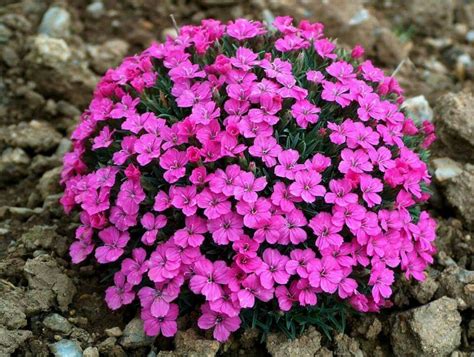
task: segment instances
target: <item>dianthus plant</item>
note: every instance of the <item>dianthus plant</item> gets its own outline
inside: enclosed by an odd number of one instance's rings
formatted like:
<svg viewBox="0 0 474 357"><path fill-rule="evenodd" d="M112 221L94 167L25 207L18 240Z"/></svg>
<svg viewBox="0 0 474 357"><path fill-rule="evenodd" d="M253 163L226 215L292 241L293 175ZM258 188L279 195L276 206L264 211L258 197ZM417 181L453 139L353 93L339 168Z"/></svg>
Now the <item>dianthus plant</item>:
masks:
<svg viewBox="0 0 474 357"><path fill-rule="evenodd" d="M278 17L270 28L257 21L239 19L225 25L216 20L203 20L200 26L182 26L177 38L154 44L139 55L125 59L119 67L108 71L98 85L92 101L72 135L73 151L65 156L62 176L65 192L61 201L67 213L78 207L81 223L69 251L74 263L80 263L92 254L99 264L109 264L115 269L114 282L105 292L106 303L114 310L137 300L147 335L173 336L177 331L177 319L192 299L201 313L196 323L202 330L212 329L215 340L223 341L254 317L259 327L258 312L283 317L292 330L318 321L314 312L324 304L344 304L362 312L373 312L390 305L393 283L401 275L423 281L425 269L434 259L435 222L418 206L429 198L426 149L435 137L431 123L416 123L401 112L402 92L395 78L386 76L368 60L362 62L363 49L358 45L349 54L323 36L323 24L302 21L297 25L288 17Z"/></svg>

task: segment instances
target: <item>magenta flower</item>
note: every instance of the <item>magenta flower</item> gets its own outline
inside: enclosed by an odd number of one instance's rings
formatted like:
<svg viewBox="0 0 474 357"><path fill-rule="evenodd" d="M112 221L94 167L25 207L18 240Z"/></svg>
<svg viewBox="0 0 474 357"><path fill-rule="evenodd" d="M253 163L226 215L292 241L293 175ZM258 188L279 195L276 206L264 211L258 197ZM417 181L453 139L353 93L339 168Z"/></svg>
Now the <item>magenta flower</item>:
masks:
<svg viewBox="0 0 474 357"><path fill-rule="evenodd" d="M250 308L254 306L256 298L262 301L266 302L270 300L273 296L273 288L265 288L261 285L260 280L256 274L252 274L245 278L242 282L242 288L237 294L240 306L240 307L245 308Z"/></svg>
<svg viewBox="0 0 474 357"><path fill-rule="evenodd" d="M290 275L285 271L285 266L288 261L288 257L282 255L275 249L267 248L263 253L263 263L258 274L261 285L266 289L272 289L275 283L280 284L285 284L288 282Z"/></svg>
<svg viewBox="0 0 474 357"><path fill-rule="evenodd" d="M339 165L338 168L341 173L348 173L350 169L352 172L357 173L369 172L373 170L373 165L369 161L369 157L364 151L360 149L353 151L349 149L344 149L341 154L342 160Z"/></svg>
<svg viewBox="0 0 474 357"><path fill-rule="evenodd" d="M120 271L114 274L114 285L106 289L105 300L108 307L112 310L116 310L123 306L131 303L135 298L135 293L133 290L133 285L127 282L126 276Z"/></svg>
<svg viewBox="0 0 474 357"><path fill-rule="evenodd" d="M183 214L187 216L191 216L195 214L197 210L196 190L196 186L190 186L178 187L174 186L170 191L170 195L171 205L176 208L180 209L183 213Z"/></svg>
<svg viewBox="0 0 474 357"><path fill-rule="evenodd" d="M154 159L159 157L160 155L161 144L162 140L153 134L145 134L137 138L139 139L135 142L134 149L137 154L138 152L137 160L140 165L144 166L150 163Z"/></svg>
<svg viewBox="0 0 474 357"><path fill-rule="evenodd" d="M278 160L279 164L274 168L275 175L283 178L287 178L293 180L296 172L300 169L302 165L297 164L299 158L299 154L296 150L288 149L290 150L285 150L278 153Z"/></svg>
<svg viewBox="0 0 474 357"><path fill-rule="evenodd" d="M289 244L289 242L296 244L303 242L307 239L307 233L302 227L306 226L308 222L302 212L298 210L294 210L284 215L285 221L286 221L281 230L279 244Z"/></svg>
<svg viewBox="0 0 474 357"><path fill-rule="evenodd" d="M127 258L122 261L121 269L122 273L126 276L128 283L132 285L137 285L141 283L143 274L148 271L148 267L146 263L146 259L147 255L145 250L142 248L135 248L132 252L132 258Z"/></svg>
<svg viewBox="0 0 474 357"><path fill-rule="evenodd" d="M243 222L246 227L253 228L258 228L260 221L271 218L271 211L270 213L271 203L267 199L263 198L258 198L256 202L249 203L242 201L238 202L236 208L239 215L243 216Z"/></svg>
<svg viewBox="0 0 474 357"><path fill-rule="evenodd" d="M271 137L267 137L257 136L254 141L254 145L249 147L249 152L252 156L261 158L267 167L271 167L275 166L276 162L276 158L281 151L281 147L277 143L275 138Z"/></svg>
<svg viewBox="0 0 474 357"><path fill-rule="evenodd" d="M224 194L214 193L207 188L197 195L197 203L198 207L204 209L204 213L206 217L210 219L214 219L226 214L231 211L231 203Z"/></svg>
<svg viewBox="0 0 474 357"><path fill-rule="evenodd" d="M262 34L266 33L266 31L261 23L257 21L252 21L244 19L238 19L229 23L227 26L226 32L229 36L234 38L240 41L252 38Z"/></svg>
<svg viewBox="0 0 474 357"><path fill-rule="evenodd" d="M227 244L230 242L237 241L243 234L243 220L241 216L232 212L221 216L214 219L209 220L208 225L209 232L210 232L215 243L221 245Z"/></svg>
<svg viewBox="0 0 474 357"><path fill-rule="evenodd" d="M217 341L221 342L225 342L229 337L232 332L236 331L240 326L241 321L238 316L231 316L211 310L208 303L206 303L201 307L202 315L198 320L198 325L201 329L205 329L205 330L214 328L213 336Z"/></svg>
<svg viewBox="0 0 474 357"><path fill-rule="evenodd" d="M175 335L177 331L177 324L176 320L178 316L179 312L178 306L175 304L170 304L168 312L165 316L156 317L152 315L150 311L146 309L142 309L141 318L144 322L144 329L145 333L149 336L156 336L160 334L166 337L171 337Z"/></svg>
<svg viewBox="0 0 474 357"><path fill-rule="evenodd" d="M334 179L329 182L329 187L331 191L325 194L325 203L332 203L344 207L350 204L357 203L358 197L356 193L351 193L352 189L352 186L349 180L344 179L338 180Z"/></svg>
<svg viewBox="0 0 474 357"><path fill-rule="evenodd" d="M195 293L204 295L207 301L213 301L221 297L223 293L222 286L230 281L228 277L229 271L227 265L222 261L217 261L213 263L208 260L203 259L195 262L194 265L194 274L190 281L190 289Z"/></svg>
<svg viewBox="0 0 474 357"><path fill-rule="evenodd" d="M142 242L147 245L151 245L155 242L158 231L162 228L166 226L167 222L166 216L162 215L154 216L152 213L148 212L143 215L141 222L142 226L147 230L142 237Z"/></svg>
<svg viewBox="0 0 474 357"><path fill-rule="evenodd" d="M273 204L278 207L284 212L290 212L295 209L295 202L302 202L301 198L296 197L291 194L289 190L284 183L280 182L276 182L274 186L274 190L271 196L271 200Z"/></svg>
<svg viewBox="0 0 474 357"><path fill-rule="evenodd" d="M307 128L308 124L315 124L318 120L321 109L317 107L313 104L306 100L301 100L293 104L291 108L291 112L296 121L299 126L305 129Z"/></svg>
<svg viewBox="0 0 474 357"><path fill-rule="evenodd" d="M179 252L177 248L171 245L167 244L160 244L156 249L151 255L148 264L149 268L148 275L151 281L159 283L164 282L177 276L178 275L181 264Z"/></svg>
<svg viewBox="0 0 474 357"><path fill-rule="evenodd" d="M301 197L305 202L311 203L315 201L317 197L323 197L325 193L326 189L321 185L318 184L321 182L321 175L313 170L304 170L302 171L298 171L295 175L295 182L290 185L289 190L292 195L297 197Z"/></svg>
<svg viewBox="0 0 474 357"><path fill-rule="evenodd" d="M257 201L258 197L257 193L263 190L266 186L267 182L265 177L260 177L256 178L253 173L249 172L241 172L235 179L235 185L233 194L237 200L241 200L248 203L252 203Z"/></svg>
<svg viewBox="0 0 474 357"><path fill-rule="evenodd" d="M377 304L381 299L390 297L392 293L391 285L393 284L394 280L394 275L393 271L387 268L382 264L380 264L373 267L370 276L369 283L372 287L372 297Z"/></svg>
<svg viewBox="0 0 474 357"><path fill-rule="evenodd" d="M203 242L205 238L203 234L208 231L206 224L206 220L196 215L186 217L185 222L185 228L177 230L173 237L174 243L181 247L187 247L188 245L192 247L199 247Z"/></svg>
<svg viewBox="0 0 474 357"><path fill-rule="evenodd" d="M315 235L317 236L316 245L320 250L326 249L330 246L339 247L343 242L342 236L338 233L342 230L342 226L337 226L332 223L332 215L326 212L321 212L310 220L309 225L312 229Z"/></svg>
<svg viewBox="0 0 474 357"><path fill-rule="evenodd" d="M179 151L175 149L169 149L161 156L160 161L160 167L166 170L163 176L166 181L170 183L174 183L184 176L186 171L185 167L188 161L186 153Z"/></svg>
<svg viewBox="0 0 474 357"><path fill-rule="evenodd" d="M127 232L121 232L116 228L111 226L100 231L99 234L99 238L103 241L104 245L97 248L95 252L95 256L98 262L103 264L113 262L117 260L124 252L124 248L127 244L130 238L129 233Z"/></svg>
<svg viewBox="0 0 474 357"><path fill-rule="evenodd" d="M369 175L360 175L360 188L362 192L362 196L368 207L372 207L381 203L382 199L377 193L381 192L383 189L383 184L381 180L377 178L373 178Z"/></svg>
<svg viewBox="0 0 474 357"><path fill-rule="evenodd" d="M334 293L337 289L339 284L343 277L342 272L340 268L334 260L326 257L321 258L323 259L315 259L310 262L308 268L309 275L308 278L310 285L315 288L320 288L324 291L328 293Z"/></svg>
<svg viewBox="0 0 474 357"><path fill-rule="evenodd" d="M167 315L172 305L171 302L176 299L179 293L179 289L177 289L171 284L158 283L160 284L155 284L155 288L145 287L141 288L137 295L138 295L142 308L148 310L153 317L162 317Z"/></svg>
<svg viewBox="0 0 474 357"><path fill-rule="evenodd" d="M240 175L241 171L240 167L237 165L228 165L225 171L219 169L215 172L210 181L209 186L210 190L215 193L222 193L227 196L233 196L237 179Z"/></svg>

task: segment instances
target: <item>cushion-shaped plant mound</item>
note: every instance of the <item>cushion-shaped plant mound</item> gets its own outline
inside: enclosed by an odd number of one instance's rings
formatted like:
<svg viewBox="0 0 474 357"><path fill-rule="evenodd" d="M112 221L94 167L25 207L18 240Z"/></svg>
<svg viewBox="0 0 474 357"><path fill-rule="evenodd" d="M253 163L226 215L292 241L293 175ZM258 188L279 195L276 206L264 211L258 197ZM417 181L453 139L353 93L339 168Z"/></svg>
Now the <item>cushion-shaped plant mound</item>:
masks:
<svg viewBox="0 0 474 357"><path fill-rule="evenodd" d="M435 137L430 123L415 123L401 112L402 92L395 79L386 75L369 61L360 61L364 50L358 46L349 54L324 37L322 24L302 21L296 26L289 17L278 17L271 27L241 18L226 25L214 20L204 20L200 26L184 26L176 39L153 45L139 55L125 59L118 68L109 70L98 85L92 101L72 135L73 151L65 156L62 180L66 190L61 201L67 212L79 208L81 224L69 252L75 264L93 254L97 262L115 267L114 284L106 290L106 302L112 310L139 300L146 334L172 336L177 332L177 316L200 303L201 314L196 324L202 329L213 329L214 338L224 341L243 324L252 324L265 330L276 324L291 336L309 324L323 324L322 316L336 323L344 312L338 306L349 305L361 312L376 311L389 304L393 282L402 275L421 281L434 252L435 222L419 206L429 198L426 149Z"/></svg>

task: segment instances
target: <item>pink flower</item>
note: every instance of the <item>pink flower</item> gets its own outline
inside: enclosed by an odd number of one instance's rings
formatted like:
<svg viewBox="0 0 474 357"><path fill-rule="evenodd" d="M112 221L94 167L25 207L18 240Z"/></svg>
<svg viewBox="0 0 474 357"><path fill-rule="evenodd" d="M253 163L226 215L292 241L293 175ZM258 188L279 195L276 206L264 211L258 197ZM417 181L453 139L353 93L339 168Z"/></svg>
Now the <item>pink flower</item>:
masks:
<svg viewBox="0 0 474 357"><path fill-rule="evenodd" d="M243 308L250 308L254 306L256 298L262 301L266 302L270 300L273 296L273 288L264 288L261 284L259 279L257 275L252 274L245 278L242 282L242 288L237 294L239 301L240 306Z"/></svg>
<svg viewBox="0 0 474 357"><path fill-rule="evenodd" d="M202 329L210 329L214 328L213 336L217 341L221 342L225 342L229 337L231 333L237 330L240 326L241 321L239 317L235 316L231 317L223 313L217 312L211 310L208 303L206 303L200 308L203 314L198 320L198 326Z"/></svg>
<svg viewBox="0 0 474 357"><path fill-rule="evenodd" d="M109 147L112 143L113 142L113 138L114 130L111 131L109 127L107 126L100 131L99 135L94 138L92 148L94 150L101 148L105 148Z"/></svg>
<svg viewBox="0 0 474 357"><path fill-rule="evenodd" d="M217 169L213 175L209 183L209 187L212 192L217 193L222 193L227 196L233 196L237 179L241 172L241 168L237 165L230 165L226 167L225 173L222 169Z"/></svg>
<svg viewBox="0 0 474 357"><path fill-rule="evenodd" d="M244 19L238 19L230 23L227 26L226 31L227 35L240 41L252 38L262 34L266 33L266 31L261 23L257 21L252 21Z"/></svg>
<svg viewBox="0 0 474 357"><path fill-rule="evenodd" d="M137 160L140 165L144 166L150 163L154 159L160 157L160 152L161 144L162 140L153 134L145 134L141 136L136 142L134 148L136 153L138 153Z"/></svg>
<svg viewBox="0 0 474 357"><path fill-rule="evenodd" d="M279 207L283 212L289 212L295 209L295 205L294 202L301 202L301 198L296 197L291 194L289 190L284 183L280 182L275 182L273 189L274 190L271 196L271 200L274 205Z"/></svg>
<svg viewBox="0 0 474 357"><path fill-rule="evenodd" d="M342 160L339 165L338 168L341 173L348 173L350 169L353 173L362 173L365 171L369 172L373 170L373 165L369 161L369 157L364 151L360 149L353 151L349 149L344 149L341 154Z"/></svg>
<svg viewBox="0 0 474 357"><path fill-rule="evenodd" d="M160 190L155 197L155 199L153 209L158 212L160 212L164 211L170 207L171 207L171 200L167 193L161 190Z"/></svg>
<svg viewBox="0 0 474 357"><path fill-rule="evenodd" d="M368 207L372 207L381 203L382 199L377 193L381 192L383 189L383 184L381 180L377 178L373 178L369 175L360 175L360 188L362 192L362 196Z"/></svg>
<svg viewBox="0 0 474 357"><path fill-rule="evenodd" d="M277 251L279 250L267 248L263 253L263 263L258 273L261 285L267 289L271 289L275 283L280 284L285 284L288 282L290 275L285 271L285 266L289 258L281 254Z"/></svg>
<svg viewBox="0 0 474 357"><path fill-rule="evenodd" d="M236 207L238 212L243 218L243 222L246 227L253 228L258 228L259 222L266 219L270 219L271 215L270 209L272 204L266 199L260 196L255 202L249 203L242 201L238 202Z"/></svg>
<svg viewBox="0 0 474 357"><path fill-rule="evenodd" d="M138 295L141 305L144 309L149 310L150 314L154 317L161 317L166 316L169 312L172 305L173 304L169 304L178 297L179 291L176 287L171 284L159 283L161 284L155 284L155 288L148 287L144 287L139 290Z"/></svg>
<svg viewBox="0 0 474 357"><path fill-rule="evenodd" d="M316 288L321 288L325 292L330 293L334 293L337 289L339 284L343 277L342 272L337 264L334 260L326 257L321 258L323 259L315 259L311 261L308 267L309 277L308 277L310 285Z"/></svg>
<svg viewBox="0 0 474 357"><path fill-rule="evenodd" d="M237 200L241 200L250 203L257 201L258 196L257 192L261 191L267 186L267 182L265 177L261 177L255 178L254 174L250 172L246 172L242 171L235 179L235 185L233 194Z"/></svg>
<svg viewBox="0 0 474 357"><path fill-rule="evenodd" d="M212 237L215 243L221 245L227 244L232 241L237 241L243 234L243 220L241 216L232 212L221 216L214 219L209 220L208 225L209 232L212 233Z"/></svg>
<svg viewBox="0 0 474 357"><path fill-rule="evenodd" d="M213 263L206 259L202 259L194 262L194 275L191 279L189 285L190 289L195 293L204 295L207 301L213 301L221 297L223 293L222 286L228 282L228 277L229 271L227 265L222 261L217 261Z"/></svg>
<svg viewBox="0 0 474 357"><path fill-rule="evenodd" d="M108 263L115 261L123 254L124 250L123 248L126 246L130 238L129 233L127 232L121 232L117 229L112 226L99 231L99 238L103 241L104 245L97 248L95 252L95 256L98 262L103 264Z"/></svg>
<svg viewBox="0 0 474 357"><path fill-rule="evenodd" d="M206 224L206 220L196 215L186 217L185 222L185 228L177 230L173 236L174 243L183 248L188 246L195 247L199 247L203 242L205 238L203 234L208 231Z"/></svg>
<svg viewBox="0 0 474 357"><path fill-rule="evenodd" d="M191 216L195 214L197 210L196 190L196 186L185 186L179 187L173 186L170 192L171 205L176 208L180 209L186 216Z"/></svg>
<svg viewBox="0 0 474 357"><path fill-rule="evenodd" d="M143 274L148 271L148 267L146 263L146 251L142 248L135 248L132 252L132 258L127 258L123 260L121 268L122 273L126 275L127 280L128 284L137 285L141 283Z"/></svg>
<svg viewBox="0 0 474 357"><path fill-rule="evenodd" d="M332 223L337 226L341 227L345 224L352 230L356 230L361 227L361 223L366 213L366 209L362 206L358 204L350 204L344 207L338 206L334 206L333 209Z"/></svg>
<svg viewBox="0 0 474 357"><path fill-rule="evenodd" d="M254 141L253 146L249 147L249 152L252 156L261 158L267 167L273 167L276 163L275 157L277 157L281 151L281 147L277 144L276 139L272 137L267 137L257 136Z"/></svg>
<svg viewBox="0 0 474 357"><path fill-rule="evenodd" d="M199 103L192 108L192 113L189 118L193 120L195 124L200 124L207 125L212 121L210 120L216 119L220 117L220 108L216 107L215 102L211 101L204 103Z"/></svg>
<svg viewBox="0 0 474 357"><path fill-rule="evenodd" d="M296 274L302 278L307 278L309 274L307 269L309 264L315 257L315 253L312 249L307 249L301 250L303 249L296 249L290 252L290 258L286 264L285 268L287 272L291 275L295 275Z"/></svg>
<svg viewBox="0 0 474 357"><path fill-rule="evenodd" d="M378 95L373 93L369 93L359 99L359 103L360 107L357 111L358 116L361 120L366 121L370 119L368 118L373 118L377 120L382 120L385 114L385 110L381 103L380 103Z"/></svg>
<svg viewBox="0 0 474 357"><path fill-rule="evenodd" d="M307 128L308 124L315 124L318 120L321 109L317 107L313 104L306 100L301 100L293 104L291 108L291 112L296 121L299 126L305 129Z"/></svg>
<svg viewBox="0 0 474 357"><path fill-rule="evenodd" d="M287 178L293 180L296 172L300 169L302 165L298 165L297 162L299 158L299 154L296 150L288 149L290 150L285 150L278 153L278 160L279 164L274 168L275 175L283 178Z"/></svg>
<svg viewBox="0 0 474 357"><path fill-rule="evenodd" d="M279 215L274 215L269 218L264 218L260 219L257 223L256 229L254 233L253 239L261 244L265 241L271 244L275 244L279 241L281 236L280 232L283 227L286 223L283 217Z"/></svg>
<svg viewBox="0 0 474 357"><path fill-rule="evenodd" d="M382 264L380 264L373 267L370 276L369 283L372 287L372 297L376 303L380 302L383 298L387 298L391 296L392 292L391 286L394 281L394 275L393 271L387 268Z"/></svg>
<svg viewBox="0 0 474 357"><path fill-rule="evenodd" d="M113 310L116 310L124 305L130 304L135 298L135 293L133 290L133 285L127 282L126 277L123 273L119 271L114 276L114 285L106 289L105 299L108 307Z"/></svg>
<svg viewBox="0 0 474 357"><path fill-rule="evenodd" d="M230 62L234 67L239 68L245 71L249 71L252 67L258 65L259 63L258 59L258 55L251 50L247 48L243 47L239 47L236 52L235 57L230 58Z"/></svg>
<svg viewBox="0 0 474 357"><path fill-rule="evenodd" d="M337 79L342 83L346 83L351 82L354 78L355 80L356 75L353 71L353 66L348 63L344 61L336 61L331 64L326 68L326 72Z"/></svg>
<svg viewBox="0 0 474 357"><path fill-rule="evenodd" d="M311 82L317 83L318 84L323 82L324 78L325 78L323 74L319 71L318 71L311 70L306 73L306 79Z"/></svg>
<svg viewBox="0 0 474 357"><path fill-rule="evenodd" d="M250 109L249 113L248 118L251 122L258 123L266 123L272 126L279 122L279 118L276 114L281 110L282 106L282 99L279 95L275 95L266 93L260 96L260 101L261 109Z"/></svg>
<svg viewBox="0 0 474 357"><path fill-rule="evenodd" d="M148 309L143 309L141 313L141 318L144 322L144 329L145 333L149 336L155 336L161 334L166 337L171 337L175 335L177 331L177 324L176 320L178 316L179 312L178 306L175 304L170 304L168 312L165 316L157 317L153 316Z"/></svg>
<svg viewBox="0 0 474 357"><path fill-rule="evenodd" d="M186 153L177 150L173 148L168 150L161 156L160 161L160 167L166 170L163 176L166 181L170 183L174 183L184 176L186 171L186 165L188 161Z"/></svg>
<svg viewBox="0 0 474 357"><path fill-rule="evenodd" d="M295 294L291 292L291 288L289 291L285 286L281 285L275 289L275 295L278 301L279 307L282 311L289 311L297 300Z"/></svg>
<svg viewBox="0 0 474 357"><path fill-rule="evenodd" d="M166 226L167 221L166 216L162 215L154 216L152 213L148 212L142 216L141 222L142 226L147 230L142 237L142 242L147 245L151 245L155 242L158 231L162 228Z"/></svg>
<svg viewBox="0 0 474 357"><path fill-rule="evenodd" d="M305 230L301 228L307 225L307 221L304 215L301 211L297 210L293 210L285 215L284 217L286 221L281 231L280 239L279 243L287 245L290 241L293 244L298 244L305 241L307 239L307 235Z"/></svg>
<svg viewBox="0 0 474 357"><path fill-rule="evenodd" d="M181 264L179 253L177 248L168 244L160 244L156 249L151 255L148 262L149 268L148 275L151 281L160 283L173 278L178 275Z"/></svg>
<svg viewBox="0 0 474 357"><path fill-rule="evenodd" d="M334 83L327 81L323 81L323 90L321 95L322 99L323 99L329 102L335 102L339 104L343 108L348 106L351 102L353 98L349 92L349 87L340 83Z"/></svg>
<svg viewBox="0 0 474 357"><path fill-rule="evenodd" d="M332 222L332 217L330 213L325 212L321 212L311 219L309 223L309 227L313 230L314 234L318 237L316 241L316 246L321 250L328 248L330 246L339 247L343 242L343 238L339 233L343 228L339 226L335 226Z"/></svg>
<svg viewBox="0 0 474 357"><path fill-rule="evenodd" d="M325 203L332 203L344 207L352 203L357 203L358 197L356 193L351 193L352 186L349 180L343 179L339 180L333 179L329 182L329 187L331 191L325 194Z"/></svg>
<svg viewBox="0 0 474 357"><path fill-rule="evenodd" d="M317 197L323 197L326 191L324 186L318 184L321 182L321 175L313 170L304 170L302 171L298 171L295 175L295 182L290 185L289 190L292 195L297 197L301 197L305 202L311 203L315 201Z"/></svg>
<svg viewBox="0 0 474 357"><path fill-rule="evenodd" d="M198 207L203 208L205 216L210 219L214 219L226 214L231 211L231 203L224 194L214 193L207 188L197 195L197 203Z"/></svg>

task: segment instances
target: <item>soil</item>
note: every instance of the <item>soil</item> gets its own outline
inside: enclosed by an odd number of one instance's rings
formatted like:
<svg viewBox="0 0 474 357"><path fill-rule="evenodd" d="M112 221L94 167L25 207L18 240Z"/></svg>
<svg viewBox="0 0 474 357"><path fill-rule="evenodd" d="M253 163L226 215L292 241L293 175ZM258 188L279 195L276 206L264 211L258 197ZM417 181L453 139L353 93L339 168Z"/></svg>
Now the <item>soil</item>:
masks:
<svg viewBox="0 0 474 357"><path fill-rule="evenodd" d="M437 355L468 356L474 353L474 246L472 218L474 190L474 150L473 125L474 101L466 100L474 88L474 3L458 0L411 0L389 1L336 0L332 1L274 0L123 0L56 0L0 0L0 355L35 356L77 356L108 356L269 355L346 356ZM431 148L433 158L452 158L462 174L452 178L450 168L433 166L434 194L428 208L438 220L438 252L425 284L400 281L394 295L394 306L378 315L350 318L345 332L329 339L313 328L300 339L290 342L276 333L262 341L254 331L248 330L222 345L210 340L210 336L194 330L193 315L179 320L181 333L173 340L158 337L154 341L143 337L134 319L137 310L132 307L114 313L105 306L102 295L112 275L106 268L93 264L71 265L67 252L78 218L65 216L57 201L62 191L57 182L62 155L69 150L68 135L90 99L95 83L106 68L117 65L124 56L143 50L153 41L160 41L174 32L171 14L179 24L195 23L210 17L225 21L239 17L269 20L278 15L289 15L325 23L327 33L347 48L361 42L367 48L367 57L396 77L405 89L405 97L425 96L424 107L416 100L414 115L437 122L449 132ZM424 310L433 312L427 321L432 329L442 329L449 320L450 341L432 341L430 334L414 329L405 335L397 335L391 327L424 322ZM453 111L445 110L443 103L450 106L459 99L466 103ZM442 311L441 320L436 315L443 303L450 306L450 312ZM44 16L54 8L54 19ZM408 350L399 344L406 338ZM447 125L458 120L461 125Z"/></svg>

